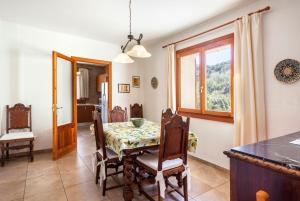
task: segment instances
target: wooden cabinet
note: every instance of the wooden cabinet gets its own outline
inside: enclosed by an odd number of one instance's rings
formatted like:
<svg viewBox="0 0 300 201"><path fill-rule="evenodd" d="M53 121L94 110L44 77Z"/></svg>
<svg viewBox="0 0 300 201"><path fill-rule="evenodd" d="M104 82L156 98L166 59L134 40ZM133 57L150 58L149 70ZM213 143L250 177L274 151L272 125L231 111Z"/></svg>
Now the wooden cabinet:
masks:
<svg viewBox="0 0 300 201"><path fill-rule="evenodd" d="M78 123L93 122L93 111L95 110L95 106L93 105L77 105L77 121Z"/></svg>
<svg viewBox="0 0 300 201"><path fill-rule="evenodd" d="M299 163L300 159L299 148L298 146L290 143L290 142L300 138L300 132L296 133L259 142L260 143L250 144L240 147L236 147L224 152L230 159L230 201L254 201L259 194L265 194L265 201L269 197L271 201L300 201L300 168Z"/></svg>
<svg viewBox="0 0 300 201"><path fill-rule="evenodd" d="M101 74L97 76L97 92L101 93L102 90L101 85L103 82L107 82L108 81L108 77L107 74Z"/></svg>

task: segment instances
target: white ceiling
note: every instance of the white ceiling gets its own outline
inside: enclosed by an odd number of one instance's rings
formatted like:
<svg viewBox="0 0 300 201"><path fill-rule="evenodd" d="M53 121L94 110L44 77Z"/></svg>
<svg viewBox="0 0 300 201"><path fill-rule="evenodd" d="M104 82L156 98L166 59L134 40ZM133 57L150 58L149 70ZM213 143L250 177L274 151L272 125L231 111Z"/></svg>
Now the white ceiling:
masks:
<svg viewBox="0 0 300 201"><path fill-rule="evenodd" d="M129 15L128 4L129 0L0 0L0 18L9 21L55 31L67 33L86 37L98 40L120 44L124 42L128 33L129 25ZM196 24L229 10L249 3L255 0L132 0L132 31L137 37L140 32L144 34L144 42L157 40Z"/></svg>

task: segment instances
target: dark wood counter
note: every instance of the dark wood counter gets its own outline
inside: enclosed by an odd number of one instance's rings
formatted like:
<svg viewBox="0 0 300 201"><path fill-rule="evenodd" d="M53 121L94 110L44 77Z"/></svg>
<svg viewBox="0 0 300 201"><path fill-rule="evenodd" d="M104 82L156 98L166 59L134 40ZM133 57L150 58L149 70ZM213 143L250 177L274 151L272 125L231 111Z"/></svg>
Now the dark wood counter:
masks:
<svg viewBox="0 0 300 201"><path fill-rule="evenodd" d="M262 190L269 194L271 201L300 201L300 146L289 143L299 138L300 138L300 131L289 135L239 147L236 147L224 152L230 159L230 171L231 193L231 201L252 201L256 200L256 193L260 190Z"/></svg>

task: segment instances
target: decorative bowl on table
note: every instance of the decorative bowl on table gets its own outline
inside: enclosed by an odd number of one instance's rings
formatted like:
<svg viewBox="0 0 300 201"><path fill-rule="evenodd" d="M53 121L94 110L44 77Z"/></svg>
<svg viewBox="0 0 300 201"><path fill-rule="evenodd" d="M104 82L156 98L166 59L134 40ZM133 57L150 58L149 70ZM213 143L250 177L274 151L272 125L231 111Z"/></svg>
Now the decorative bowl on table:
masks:
<svg viewBox="0 0 300 201"><path fill-rule="evenodd" d="M144 123L144 119L142 118L132 118L130 119L133 125L137 128L141 127Z"/></svg>

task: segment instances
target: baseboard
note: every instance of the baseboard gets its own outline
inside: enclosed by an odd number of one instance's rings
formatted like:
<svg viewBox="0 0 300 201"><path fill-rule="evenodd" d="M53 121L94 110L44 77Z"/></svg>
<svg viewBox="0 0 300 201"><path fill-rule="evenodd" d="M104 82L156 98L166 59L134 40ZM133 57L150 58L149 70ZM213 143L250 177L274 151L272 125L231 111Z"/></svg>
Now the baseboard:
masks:
<svg viewBox="0 0 300 201"><path fill-rule="evenodd" d="M189 154L188 153L188 157L198 161L207 165L213 167L222 171L224 171L229 174L230 172L229 170L225 168L212 163L207 161L191 155Z"/></svg>

